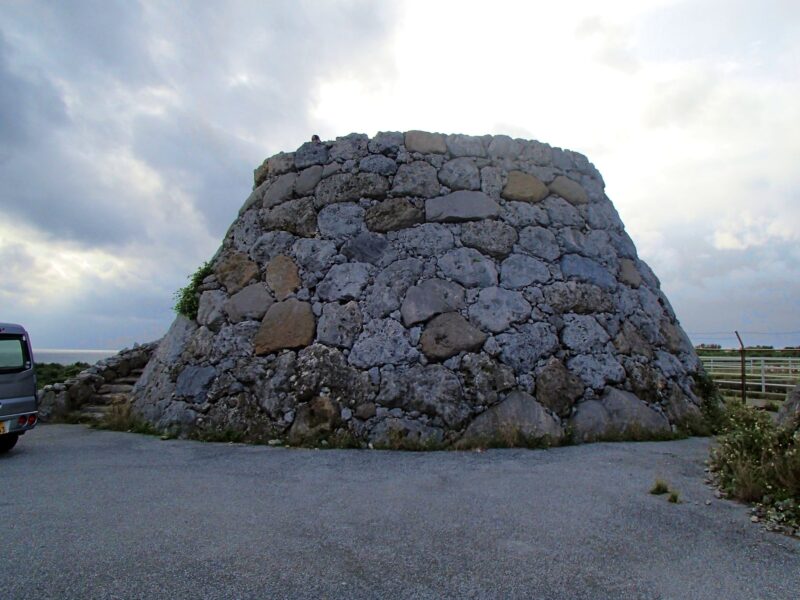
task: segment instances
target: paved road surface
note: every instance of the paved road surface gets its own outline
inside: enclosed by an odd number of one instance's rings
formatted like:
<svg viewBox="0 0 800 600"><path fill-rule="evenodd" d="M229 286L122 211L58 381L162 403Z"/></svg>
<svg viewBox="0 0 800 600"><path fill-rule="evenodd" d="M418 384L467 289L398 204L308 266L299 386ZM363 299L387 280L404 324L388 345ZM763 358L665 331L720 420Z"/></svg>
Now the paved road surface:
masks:
<svg viewBox="0 0 800 600"><path fill-rule="evenodd" d="M667 443L597 444L543 451L499 450L485 452L399 453L373 451L303 450L159 440L153 437L90 430L80 426L43 426L23 438L13 453L0 459L0 598L583 598L798 598L800 594L800 543L751 525L746 507L717 499L701 481L709 440L697 439ZM676 506L647 492L658 475L681 491L684 502Z"/></svg>

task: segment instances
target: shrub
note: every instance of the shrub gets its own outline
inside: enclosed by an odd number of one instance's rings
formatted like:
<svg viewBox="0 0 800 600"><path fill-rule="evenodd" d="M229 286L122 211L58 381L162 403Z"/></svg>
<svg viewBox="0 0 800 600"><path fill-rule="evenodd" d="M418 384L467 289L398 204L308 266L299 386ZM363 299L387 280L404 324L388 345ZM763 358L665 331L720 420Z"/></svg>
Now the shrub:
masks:
<svg viewBox="0 0 800 600"><path fill-rule="evenodd" d="M213 273L212 267L209 262L205 262L189 278L190 281L188 285L178 290L174 296L175 302L174 309L177 313L185 316L190 319L196 320L199 306L199 294L198 289L204 279Z"/></svg>
<svg viewBox="0 0 800 600"><path fill-rule="evenodd" d="M745 406L740 403L730 403L727 407L718 439L718 446L712 450L710 465L721 488L732 497L749 502L761 502L774 513L772 519L791 526L800 526L800 420L789 427L779 428L766 413Z"/></svg>
<svg viewBox="0 0 800 600"><path fill-rule="evenodd" d="M668 500L671 503L680 503L680 495L678 491L672 491L669 493Z"/></svg>
<svg viewBox="0 0 800 600"><path fill-rule="evenodd" d="M701 371L693 376L696 391L701 400L701 407L702 423L695 424L693 433L709 435L720 433L725 418L725 404L722 395L713 379L705 371Z"/></svg>

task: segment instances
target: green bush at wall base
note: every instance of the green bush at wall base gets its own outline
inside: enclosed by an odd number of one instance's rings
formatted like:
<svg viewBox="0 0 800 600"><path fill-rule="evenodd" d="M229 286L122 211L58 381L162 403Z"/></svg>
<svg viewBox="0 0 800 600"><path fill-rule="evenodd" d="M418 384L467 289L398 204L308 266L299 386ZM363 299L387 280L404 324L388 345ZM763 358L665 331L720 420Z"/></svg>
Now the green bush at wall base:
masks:
<svg viewBox="0 0 800 600"><path fill-rule="evenodd" d="M727 405L718 440L718 446L712 450L710 465L717 477L720 487L731 496L744 501L757 502L780 509L780 521L800 528L800 421L788 427L778 427L767 414L736 402L732 402Z"/></svg>

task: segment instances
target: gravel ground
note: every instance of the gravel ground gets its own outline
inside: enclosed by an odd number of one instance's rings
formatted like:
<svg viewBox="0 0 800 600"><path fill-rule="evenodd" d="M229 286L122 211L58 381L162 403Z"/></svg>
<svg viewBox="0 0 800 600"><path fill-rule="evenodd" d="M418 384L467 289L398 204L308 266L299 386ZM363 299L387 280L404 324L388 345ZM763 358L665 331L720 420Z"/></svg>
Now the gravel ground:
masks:
<svg viewBox="0 0 800 600"><path fill-rule="evenodd" d="M541 451L513 450L420 453L338 450L304 450L160 440L146 436L90 430L81 426L41 426L24 437L13 452L0 459L0 517L4 525L0 559L1 598L592 598L797 598L800 593L800 541L768 532L750 522L747 507L717 498L703 483L703 466L710 440L694 439L675 442L596 444ZM683 502L675 505L647 492L658 476L680 491Z"/></svg>

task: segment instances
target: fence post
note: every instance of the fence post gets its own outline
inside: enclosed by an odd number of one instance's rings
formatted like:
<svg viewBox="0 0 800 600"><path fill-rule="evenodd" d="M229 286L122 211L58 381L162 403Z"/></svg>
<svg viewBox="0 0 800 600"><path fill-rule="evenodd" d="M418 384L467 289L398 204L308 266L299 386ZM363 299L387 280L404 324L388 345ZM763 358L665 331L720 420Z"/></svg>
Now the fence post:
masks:
<svg viewBox="0 0 800 600"><path fill-rule="evenodd" d="M760 361L761 363L760 368L761 366L761 389L762 393L766 394L766 383L765 364L765 360L763 356Z"/></svg>
<svg viewBox="0 0 800 600"><path fill-rule="evenodd" d="M740 344L741 362L741 386L742 404L746 405L746 354L745 347L741 338L737 330L735 334Z"/></svg>

